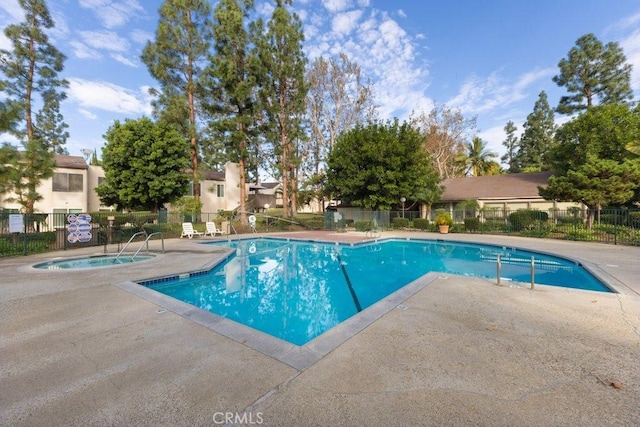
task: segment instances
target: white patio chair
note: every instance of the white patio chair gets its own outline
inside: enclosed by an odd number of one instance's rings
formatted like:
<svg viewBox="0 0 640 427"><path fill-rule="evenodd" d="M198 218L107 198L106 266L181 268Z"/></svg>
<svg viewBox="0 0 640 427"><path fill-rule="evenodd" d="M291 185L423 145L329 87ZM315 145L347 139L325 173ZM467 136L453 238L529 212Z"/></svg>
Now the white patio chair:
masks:
<svg viewBox="0 0 640 427"><path fill-rule="evenodd" d="M182 232L180 238L187 237L191 239L195 236L202 236L203 234L193 228L193 224L189 222L184 222L186 223L182 223Z"/></svg>
<svg viewBox="0 0 640 427"><path fill-rule="evenodd" d="M220 235L224 234L224 232L216 227L216 226L215 222L206 222L205 225L206 225L206 229L204 235L205 236L209 236L213 237L216 235Z"/></svg>

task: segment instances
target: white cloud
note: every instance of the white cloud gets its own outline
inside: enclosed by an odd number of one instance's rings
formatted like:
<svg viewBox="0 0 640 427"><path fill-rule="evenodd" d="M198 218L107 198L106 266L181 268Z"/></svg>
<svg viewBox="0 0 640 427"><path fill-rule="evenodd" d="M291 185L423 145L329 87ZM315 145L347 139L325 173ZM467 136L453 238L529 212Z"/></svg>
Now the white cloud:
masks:
<svg viewBox="0 0 640 427"><path fill-rule="evenodd" d="M106 28L113 28L122 26L128 21L139 13L144 12L144 9L137 0L128 0L119 2L110 0L79 0L80 6L84 8L89 9L94 12L94 13Z"/></svg>
<svg viewBox="0 0 640 427"><path fill-rule="evenodd" d="M401 9L400 8L397 12L399 16L403 18L407 18L407 16L405 12Z"/></svg>
<svg viewBox="0 0 640 427"><path fill-rule="evenodd" d="M625 55L627 58L627 64L634 64L631 74L631 87L636 93L637 96L640 91L640 30L635 30L634 32L620 42L620 45L623 50Z"/></svg>
<svg viewBox="0 0 640 427"><path fill-rule="evenodd" d="M97 115L83 108L81 108L77 110L82 116L88 119L93 120L97 119Z"/></svg>
<svg viewBox="0 0 640 427"><path fill-rule="evenodd" d="M621 31L628 29L637 25L640 21L640 12L635 14L621 20L608 27L604 31L604 33L607 34L612 32Z"/></svg>
<svg viewBox="0 0 640 427"><path fill-rule="evenodd" d="M85 44L92 48L98 49L102 49L114 52L126 52L131 48L127 40L119 36L117 33L109 31L81 31L78 33Z"/></svg>
<svg viewBox="0 0 640 427"><path fill-rule="evenodd" d="M99 51L91 48L85 44L79 41L72 41L68 43L72 47L74 55L78 58L85 59L97 59L102 57Z"/></svg>
<svg viewBox="0 0 640 427"><path fill-rule="evenodd" d="M384 120L396 117L402 120L406 119L413 111L429 111L435 103L424 93L429 85L428 70L415 54L414 39L405 31L388 14L375 9L357 10L336 14L331 22L333 31L326 31L327 14L321 15L317 13L309 18L316 23L314 28L318 35L315 39L307 36L306 52L310 58L333 56L344 53L361 67L364 77L372 80L374 95L380 118ZM350 5L338 2L329 6L334 9L346 8ZM362 6L367 6L369 2L360 2ZM366 19L362 19L366 13Z"/></svg>
<svg viewBox="0 0 640 427"><path fill-rule="evenodd" d="M275 9L273 5L265 2L261 4L256 7L256 12L257 10L258 14L264 18L270 18L272 15Z"/></svg>
<svg viewBox="0 0 640 427"><path fill-rule="evenodd" d="M505 82L498 72L495 72L483 79L473 75L464 82L456 96L446 102L447 106L458 108L465 114L472 114L485 113L497 108L503 108L515 103L526 98L531 94L527 93L527 89L534 83L542 79L547 79L556 71L552 68L546 68L526 73L522 75L513 83Z"/></svg>
<svg viewBox="0 0 640 427"><path fill-rule="evenodd" d="M323 5L329 12L333 13L340 12L347 9L351 7L351 0L322 0Z"/></svg>
<svg viewBox="0 0 640 427"><path fill-rule="evenodd" d="M146 41L150 41L154 40L155 36L155 35L147 31L137 29L132 31L130 35L131 39L132 40L136 43L144 45L148 42Z"/></svg>
<svg viewBox="0 0 640 427"><path fill-rule="evenodd" d="M69 101L78 103L80 108L85 110L98 109L116 113L137 115L148 114L152 113L146 88L140 88L139 94L122 87L109 82L93 81L75 78L69 78L69 86L67 93Z"/></svg>
<svg viewBox="0 0 640 427"><path fill-rule="evenodd" d="M358 10L355 10L343 13L342 13L335 16L332 21L332 31L338 34L343 36L348 34L352 32L357 26L359 20L362 15L362 11Z"/></svg>
<svg viewBox="0 0 640 427"><path fill-rule="evenodd" d="M0 0L0 7L5 13L9 15L11 21L18 22L24 20L24 12L17 0Z"/></svg>
<svg viewBox="0 0 640 427"><path fill-rule="evenodd" d="M111 55L112 58L118 62L126 66L134 68L138 68L139 64L139 63L123 56L123 55L115 53Z"/></svg>

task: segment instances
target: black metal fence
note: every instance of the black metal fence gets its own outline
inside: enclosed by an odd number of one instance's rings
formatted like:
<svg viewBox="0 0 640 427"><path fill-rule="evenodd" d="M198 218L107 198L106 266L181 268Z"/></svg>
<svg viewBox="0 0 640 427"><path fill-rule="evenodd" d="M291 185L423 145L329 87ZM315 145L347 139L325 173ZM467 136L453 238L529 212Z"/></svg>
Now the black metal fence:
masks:
<svg viewBox="0 0 640 427"><path fill-rule="evenodd" d="M513 235L531 237L600 242L613 244L640 245L640 210L628 209L613 209L591 210L574 208L565 210L554 209L547 211L525 209L515 210L501 209L479 210L459 210L449 211L455 224L449 230L453 233L469 233ZM374 211L349 209L325 213L325 228L335 230L345 230L352 229L364 231L374 227L384 230L399 229L438 232L438 225L434 222L437 211L432 211L428 218L421 218L417 211Z"/></svg>
<svg viewBox="0 0 640 427"><path fill-rule="evenodd" d="M143 231L147 234L159 233L162 238L180 237L183 222L192 222L197 230L204 231L204 222L215 221L219 229L224 221L229 220L237 233L251 232L249 228L244 229L236 219L229 218L230 213L214 213L186 214L163 211L156 213L141 212L127 213L103 212L91 213L89 218L83 214L50 213L22 214L0 211L0 257L29 254L57 250L63 250L93 246L102 246L126 243L134 234ZM582 241L587 241L640 246L640 210L624 209L604 209L599 211L575 209L542 211L493 209L477 211L451 211L454 222L451 233L497 234ZM384 230L396 229L438 232L438 226L434 222L436 212L431 212L429 218L421 218L417 211L375 211L350 209L346 210L328 211L323 215L300 215L295 222L301 228L345 231L350 230L366 231L373 228ZM291 221L278 221L277 217L257 214L259 231L283 231L291 229Z"/></svg>
<svg viewBox="0 0 640 427"><path fill-rule="evenodd" d="M218 214L203 213L192 215L161 211L157 213L139 212L128 213L102 212L86 214L48 213L22 214L0 210L0 257L31 254L55 250L63 250L95 246L105 246L109 244L118 244L125 243L135 234L142 231L148 234L160 232L163 238L179 237L182 231L182 222L190 222L201 225L198 229L204 232L204 222L215 221L220 228L222 217Z"/></svg>

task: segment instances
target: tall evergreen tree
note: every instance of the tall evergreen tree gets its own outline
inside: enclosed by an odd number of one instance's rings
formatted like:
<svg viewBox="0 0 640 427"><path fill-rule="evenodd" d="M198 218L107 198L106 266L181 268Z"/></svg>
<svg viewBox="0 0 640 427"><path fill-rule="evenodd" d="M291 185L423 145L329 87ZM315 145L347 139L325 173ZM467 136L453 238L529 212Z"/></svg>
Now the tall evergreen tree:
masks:
<svg viewBox="0 0 640 427"><path fill-rule="evenodd" d="M12 45L13 51L0 50L0 69L6 78L0 84L5 97L2 116L4 120L11 119L3 126L20 140L23 147L23 153L19 156L14 156L15 179L11 189L16 193L18 202L23 205L26 213L33 213L35 202L41 198L36 189L42 181L52 176L55 165L54 157L56 151L62 151L68 135L65 130L66 126L59 111L59 103L66 98L64 90L68 86L68 82L58 76L63 69L65 57L55 46L51 44L45 31L54 27L54 23L43 0L19 0L18 3L25 13L25 22L5 27L4 33ZM40 94L40 110L34 110L36 103L35 94Z"/></svg>
<svg viewBox="0 0 640 427"><path fill-rule="evenodd" d="M632 110L627 104L607 104L593 107L561 127L555 136L558 142L551 152L551 163L554 176L550 178L548 186L540 189L540 195L549 200L582 202L592 209L597 210L601 207L624 204L632 206L640 202L640 159L627 149L628 144L640 140L640 105ZM589 211L587 222L590 226L593 221L593 211Z"/></svg>
<svg viewBox="0 0 640 427"><path fill-rule="evenodd" d="M519 151L516 157L518 165L522 171L527 172L550 170L549 157L549 153L554 143L554 137L556 129L553 110L549 106L546 93L542 90L534 106L533 112L528 115L526 121L523 126L524 131L520 139L520 146Z"/></svg>
<svg viewBox="0 0 640 427"><path fill-rule="evenodd" d="M214 39L214 53L208 73L207 89L212 92L206 103L207 109L213 116L210 126L214 139L224 141L225 148L231 159L239 164L239 175L241 224L247 225L247 219L245 203L247 175L251 160L250 154L254 152L252 144L257 144L257 125L260 112L257 102L258 89L257 85L258 59L255 46L252 42L248 21L249 14L253 7L253 0L222 0L215 6L213 23Z"/></svg>
<svg viewBox="0 0 640 427"><path fill-rule="evenodd" d="M591 32L581 37L576 41L576 45L570 50L567 57L559 62L560 74L553 77L553 81L559 86L566 88L571 95L561 97L557 110L559 113L566 114L582 111L594 104L594 97L598 98L601 104L629 102L633 96L630 84L631 65L626 63L626 58L620 46L613 41L604 45Z"/></svg>
<svg viewBox="0 0 640 427"><path fill-rule="evenodd" d="M299 139L303 137L302 119L305 111L305 102L307 91L305 80L305 69L307 61L302 48L304 37L301 20L295 13L291 14L284 5L291 5L291 0L276 0L276 7L267 25L266 35L258 43L260 56L264 74L264 84L261 93L267 121L270 125L268 129L269 139L274 147L274 155L277 160L277 172L282 179L283 189L283 214L287 216L295 214L297 210L297 173L300 160L297 146Z"/></svg>
<svg viewBox="0 0 640 427"><path fill-rule="evenodd" d="M161 94L155 108L165 108L165 119L171 118L171 122L183 127L187 126L185 138L189 140L193 187L196 203L200 202L199 163L200 150L198 122L198 106L202 92L199 82L210 47L210 41L213 35L211 24L211 10L210 3L202 0L165 0L159 10L160 17L155 36L155 41L148 42L143 51L141 59L147 66L150 73L161 85Z"/></svg>
<svg viewBox="0 0 640 427"><path fill-rule="evenodd" d="M501 161L507 164L509 169L509 173L519 173L519 166L517 160L517 155L519 148L520 143L518 138L515 134L517 129L513 121L509 121L504 128L506 135L506 139L501 143L506 149L506 153L501 157Z"/></svg>

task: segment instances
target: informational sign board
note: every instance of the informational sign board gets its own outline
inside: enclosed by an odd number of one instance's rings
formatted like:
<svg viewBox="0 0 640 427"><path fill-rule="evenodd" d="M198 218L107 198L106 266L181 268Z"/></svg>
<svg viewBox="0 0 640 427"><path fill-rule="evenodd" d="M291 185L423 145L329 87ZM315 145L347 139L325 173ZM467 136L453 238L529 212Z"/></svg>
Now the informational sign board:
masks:
<svg viewBox="0 0 640 427"><path fill-rule="evenodd" d="M91 222L91 216L88 214L69 214L67 217L68 226L67 224L67 241L72 244L78 242L82 243L91 241L92 236L91 231L92 227Z"/></svg>
<svg viewBox="0 0 640 427"><path fill-rule="evenodd" d="M9 232L12 233L24 233L24 215L22 214L9 214Z"/></svg>

